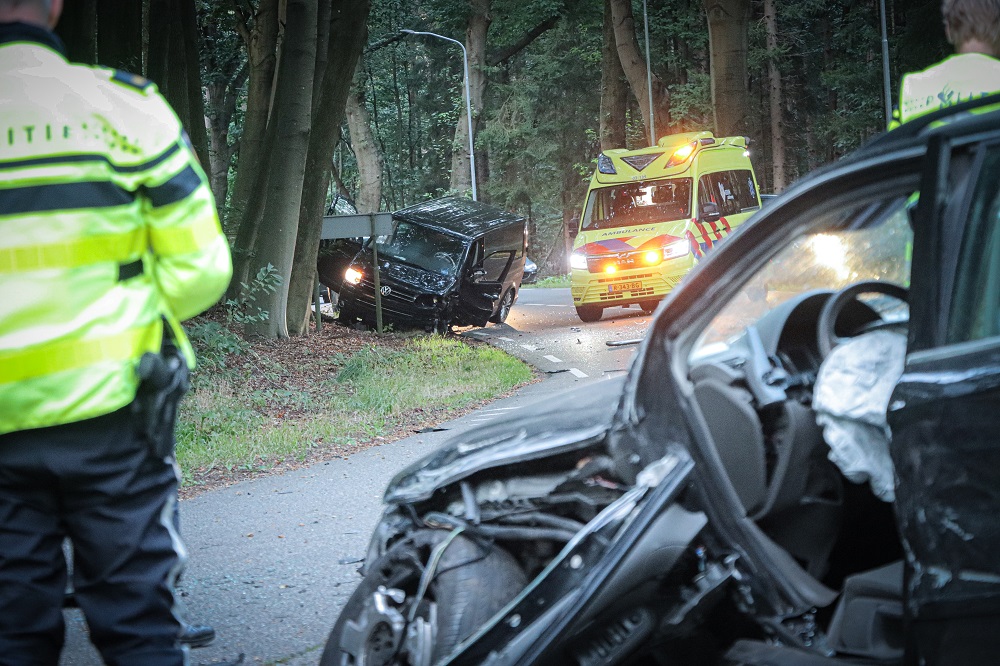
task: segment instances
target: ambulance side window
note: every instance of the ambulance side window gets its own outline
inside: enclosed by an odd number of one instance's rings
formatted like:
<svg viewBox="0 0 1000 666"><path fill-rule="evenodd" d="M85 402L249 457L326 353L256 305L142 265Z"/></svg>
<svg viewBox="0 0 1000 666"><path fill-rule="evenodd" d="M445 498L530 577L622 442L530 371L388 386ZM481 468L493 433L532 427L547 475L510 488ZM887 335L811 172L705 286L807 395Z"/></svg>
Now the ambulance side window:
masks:
<svg viewBox="0 0 1000 666"><path fill-rule="evenodd" d="M699 204L710 202L717 204L722 215L734 215L749 209L754 209L760 206L751 170L730 170L703 175L699 181Z"/></svg>

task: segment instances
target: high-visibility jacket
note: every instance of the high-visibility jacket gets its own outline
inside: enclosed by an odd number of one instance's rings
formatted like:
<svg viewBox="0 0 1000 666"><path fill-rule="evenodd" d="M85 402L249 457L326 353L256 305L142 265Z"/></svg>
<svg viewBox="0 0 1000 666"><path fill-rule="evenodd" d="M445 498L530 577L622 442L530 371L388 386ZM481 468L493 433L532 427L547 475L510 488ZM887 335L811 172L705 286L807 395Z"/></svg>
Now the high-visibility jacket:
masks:
<svg viewBox="0 0 1000 666"><path fill-rule="evenodd" d="M915 117L1000 91L1000 60L983 54L967 53L951 56L925 70L904 75L901 84L899 112L899 122L905 122Z"/></svg>
<svg viewBox="0 0 1000 666"><path fill-rule="evenodd" d="M222 234L208 182L174 113L150 81L117 71L68 63L55 36L41 28L15 23L0 25L0 433L74 422L109 413L132 402L137 388L136 368L142 353L160 350L165 320L171 325L191 366L194 358L179 323L214 304L227 287L232 271L228 243Z"/></svg>

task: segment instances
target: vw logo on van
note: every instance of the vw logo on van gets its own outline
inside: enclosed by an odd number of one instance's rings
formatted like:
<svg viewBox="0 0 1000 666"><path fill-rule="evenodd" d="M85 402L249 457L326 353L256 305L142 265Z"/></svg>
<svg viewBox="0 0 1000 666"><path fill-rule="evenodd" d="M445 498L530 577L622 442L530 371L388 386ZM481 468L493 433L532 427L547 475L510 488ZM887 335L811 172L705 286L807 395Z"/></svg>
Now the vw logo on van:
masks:
<svg viewBox="0 0 1000 666"><path fill-rule="evenodd" d="M387 286L381 286L380 291L381 295L386 296L390 295L391 291L391 287Z"/></svg>

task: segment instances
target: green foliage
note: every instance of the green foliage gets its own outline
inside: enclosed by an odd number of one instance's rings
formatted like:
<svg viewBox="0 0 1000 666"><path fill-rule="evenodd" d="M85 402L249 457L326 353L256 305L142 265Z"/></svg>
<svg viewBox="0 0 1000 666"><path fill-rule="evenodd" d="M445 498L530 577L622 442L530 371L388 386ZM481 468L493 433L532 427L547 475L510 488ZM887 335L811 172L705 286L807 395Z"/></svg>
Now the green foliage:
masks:
<svg viewBox="0 0 1000 666"><path fill-rule="evenodd" d="M387 435L416 416L444 418L454 410L491 398L531 379L531 370L523 363L491 347L466 344L453 338L435 336L413 338L397 349L371 346L347 358L340 354L315 359L318 380L306 387L285 384L286 368L243 351L238 364L204 369L194 375L194 388L181 404L177 435L178 461L186 473L185 483L191 483L194 470L203 473L212 469L253 471L267 469L284 460L300 460L318 448L333 452L339 447Z"/></svg>
<svg viewBox="0 0 1000 666"><path fill-rule="evenodd" d="M550 276L537 280L534 284L524 285L524 288L568 288L571 284L571 277L568 273L563 275L558 275Z"/></svg>
<svg viewBox="0 0 1000 666"><path fill-rule="evenodd" d="M226 367L226 360L229 355L244 355L249 348L246 342L240 336L221 324L213 321L199 321L189 327L187 332L196 353L200 367L206 369L222 369Z"/></svg>
<svg viewBox="0 0 1000 666"><path fill-rule="evenodd" d="M258 298L266 294L274 294L284 280L275 267L269 263L260 269L249 284L241 282L240 298L228 299L223 303L227 314L227 323L247 324L259 323L268 321L269 312L262 309L257 303Z"/></svg>

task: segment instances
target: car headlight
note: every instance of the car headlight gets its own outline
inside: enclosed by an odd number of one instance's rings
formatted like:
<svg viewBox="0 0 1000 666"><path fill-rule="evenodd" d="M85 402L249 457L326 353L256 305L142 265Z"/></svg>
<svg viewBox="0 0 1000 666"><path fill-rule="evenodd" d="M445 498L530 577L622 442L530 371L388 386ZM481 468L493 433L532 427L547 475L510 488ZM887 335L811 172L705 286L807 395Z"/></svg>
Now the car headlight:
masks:
<svg viewBox="0 0 1000 666"><path fill-rule="evenodd" d="M572 252L570 258L570 265L572 269L581 270L587 270L587 258L585 254L581 252Z"/></svg>
<svg viewBox="0 0 1000 666"><path fill-rule="evenodd" d="M363 273L357 270L350 266L345 272L344 277L345 281L351 284L356 285L362 281L363 277Z"/></svg>
<svg viewBox="0 0 1000 666"><path fill-rule="evenodd" d="M688 240L678 240L663 247L663 258L668 259L680 257L684 256L690 252L690 245Z"/></svg>

